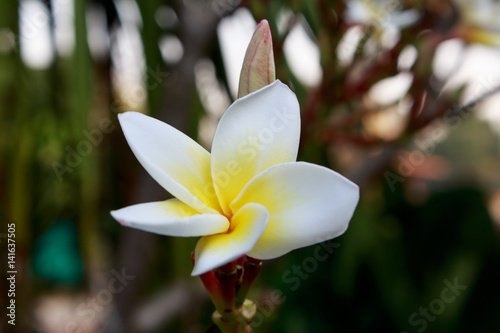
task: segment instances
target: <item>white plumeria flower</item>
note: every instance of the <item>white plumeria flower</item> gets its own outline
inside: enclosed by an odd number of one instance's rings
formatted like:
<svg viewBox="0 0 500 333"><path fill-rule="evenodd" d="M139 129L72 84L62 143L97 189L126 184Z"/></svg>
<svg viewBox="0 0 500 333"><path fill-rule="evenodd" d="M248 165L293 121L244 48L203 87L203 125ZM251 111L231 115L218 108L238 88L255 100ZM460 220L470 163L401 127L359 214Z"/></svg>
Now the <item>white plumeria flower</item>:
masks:
<svg viewBox="0 0 500 333"><path fill-rule="evenodd" d="M398 29L413 25L415 23L420 19L420 14L417 9L402 10L402 3L392 0L379 0L375 1L371 0L346 0L347 5L346 18L347 22L354 22L364 24L369 24L377 26L382 30L389 28L394 28Z"/></svg>
<svg viewBox="0 0 500 333"><path fill-rule="evenodd" d="M300 111L296 95L286 86L277 80L259 90L236 100L223 115L217 128L213 142L211 154L187 136L167 124L137 112L126 112L118 116L128 143L141 164L155 180L177 199L139 204L111 212L112 216L123 225L159 234L173 236L202 236L195 249L195 264L192 275L200 275L234 260L246 254L257 259L269 259L278 257L292 250L330 239L340 235L346 230L359 198L359 189L356 185L337 173L325 167L303 162L296 162L300 132Z"/></svg>

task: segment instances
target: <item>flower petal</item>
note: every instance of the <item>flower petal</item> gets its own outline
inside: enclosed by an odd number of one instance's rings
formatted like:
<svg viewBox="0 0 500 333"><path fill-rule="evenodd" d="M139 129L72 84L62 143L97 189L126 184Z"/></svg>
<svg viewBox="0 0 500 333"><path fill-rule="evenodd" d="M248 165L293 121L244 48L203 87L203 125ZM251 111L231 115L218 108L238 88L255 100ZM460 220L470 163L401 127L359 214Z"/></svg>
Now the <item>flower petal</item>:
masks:
<svg viewBox="0 0 500 333"><path fill-rule="evenodd" d="M188 205L201 212L210 213L217 213L220 209L213 187L210 171L210 154L193 140L181 132L167 124L138 112L126 112L119 115L119 120L126 138L132 150L139 161L149 174L164 188L174 196Z"/></svg>
<svg viewBox="0 0 500 333"><path fill-rule="evenodd" d="M269 259L278 257L292 250L328 240L342 234L346 229L359 199L359 191L358 186L337 173L327 168L303 162L297 162L278 165L263 172L249 182L231 205L232 211L237 211L247 203L252 202L261 204L267 208L270 214L269 222L265 231L248 255L260 259Z"/></svg>
<svg viewBox="0 0 500 333"><path fill-rule="evenodd" d="M300 110L296 96L289 88L278 80L271 84L234 102L223 115L216 130L212 147L212 176L218 198L224 212L229 213L229 205L245 185L249 181L260 172L274 165L296 160L300 133Z"/></svg>
<svg viewBox="0 0 500 333"><path fill-rule="evenodd" d="M249 203L241 208L232 218L230 230L226 233L207 236L203 237L199 240L195 249L195 265L191 276L200 275L234 260L251 250L254 245L265 230L269 219L269 214L266 208L261 205L253 203Z"/></svg>
<svg viewBox="0 0 500 333"><path fill-rule="evenodd" d="M171 199L164 201L139 204L130 206L111 212L111 214L120 224L130 227L163 235L186 237L209 235L228 231L229 226L229 222L225 216L218 214L202 214L177 199Z"/></svg>

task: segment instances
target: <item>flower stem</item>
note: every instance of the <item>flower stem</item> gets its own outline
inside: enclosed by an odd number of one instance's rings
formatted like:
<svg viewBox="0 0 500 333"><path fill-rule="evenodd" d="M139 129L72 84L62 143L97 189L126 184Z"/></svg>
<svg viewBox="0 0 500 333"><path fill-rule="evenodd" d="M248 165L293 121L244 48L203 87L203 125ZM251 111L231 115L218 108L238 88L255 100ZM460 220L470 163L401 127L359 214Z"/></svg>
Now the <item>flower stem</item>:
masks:
<svg viewBox="0 0 500 333"><path fill-rule="evenodd" d="M235 309L235 299L236 285L241 274L244 256L236 260L220 267L213 271L216 279L218 283L220 292L220 296L223 302L222 308L216 308L221 314L223 318L227 320L231 319L234 315L233 313Z"/></svg>
<svg viewBox="0 0 500 333"><path fill-rule="evenodd" d="M257 276L260 271L262 265L262 261L257 259L252 258L247 256L244 261L242 278L236 289L235 304L237 308L241 306L244 302L247 296L250 289L251 285Z"/></svg>
<svg viewBox="0 0 500 333"><path fill-rule="evenodd" d="M256 312L256 304L246 298L250 287L260 270L261 261L250 257L243 256L233 261L216 269L200 275L200 277L216 309L212 316L213 323L224 333L251 333L251 328L250 324ZM194 252L192 258L194 264Z"/></svg>
<svg viewBox="0 0 500 333"><path fill-rule="evenodd" d="M231 320L227 320L216 310L212 316L212 320L223 333L251 333L251 328L250 324L256 312L256 304L249 300L245 300L245 301L239 309L233 313L236 316Z"/></svg>

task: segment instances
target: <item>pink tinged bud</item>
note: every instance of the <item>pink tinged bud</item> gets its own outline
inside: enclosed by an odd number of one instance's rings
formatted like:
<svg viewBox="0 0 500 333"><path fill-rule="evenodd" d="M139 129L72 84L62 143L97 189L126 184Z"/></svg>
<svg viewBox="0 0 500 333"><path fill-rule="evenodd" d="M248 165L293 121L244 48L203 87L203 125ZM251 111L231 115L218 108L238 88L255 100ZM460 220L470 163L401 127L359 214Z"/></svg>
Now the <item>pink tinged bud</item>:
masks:
<svg viewBox="0 0 500 333"><path fill-rule="evenodd" d="M267 20L262 20L257 26L246 52L240 76L238 98L242 97L250 93L260 89L276 80L275 73L275 68L271 32Z"/></svg>

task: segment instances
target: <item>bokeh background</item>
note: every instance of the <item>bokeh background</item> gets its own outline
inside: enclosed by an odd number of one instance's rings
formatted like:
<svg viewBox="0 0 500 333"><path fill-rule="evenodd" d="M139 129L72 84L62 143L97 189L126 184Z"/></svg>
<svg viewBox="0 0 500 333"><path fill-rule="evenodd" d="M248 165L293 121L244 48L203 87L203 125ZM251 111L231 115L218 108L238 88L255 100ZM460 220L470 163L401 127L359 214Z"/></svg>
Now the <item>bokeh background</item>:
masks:
<svg viewBox="0 0 500 333"><path fill-rule="evenodd" d="M165 199L170 196L144 172L128 147L117 121L117 114L128 109L143 112L175 126L208 148L219 117L235 98L242 58L257 21L267 19L271 25L278 78L296 91L302 110L302 135L299 159L331 167L361 186L361 200L346 234L329 242L297 250L281 258L266 262L250 294L260 307L253 325L256 332L500 332L500 149L500 16L499 1L437 0L390 1L336 0L242 0L8 0L0 2L0 214L1 282L1 332L203 332L208 329L213 308L198 279L191 276L190 254L197 240L164 237L125 228L113 220L108 211L136 203ZM7 225L15 223L16 257L16 326L8 325L5 311L7 304Z"/></svg>

